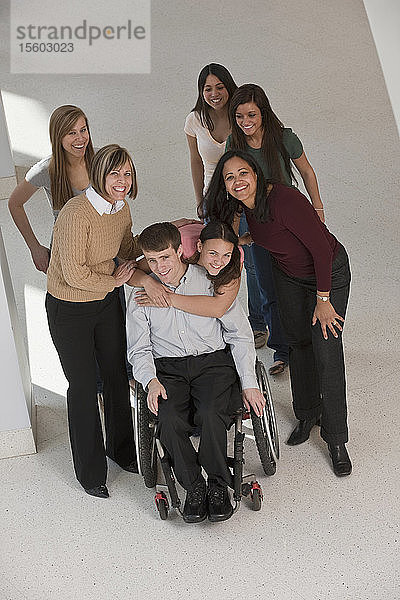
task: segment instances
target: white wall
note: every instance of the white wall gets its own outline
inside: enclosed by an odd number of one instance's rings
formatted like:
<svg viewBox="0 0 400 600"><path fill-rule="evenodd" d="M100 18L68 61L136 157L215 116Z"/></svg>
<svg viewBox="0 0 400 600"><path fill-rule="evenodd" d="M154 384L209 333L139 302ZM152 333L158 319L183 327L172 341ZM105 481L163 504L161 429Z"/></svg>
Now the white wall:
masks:
<svg viewBox="0 0 400 600"><path fill-rule="evenodd" d="M7 177L11 177L15 175L14 164L10 147L9 139L3 105L2 96L0 92L0 178Z"/></svg>
<svg viewBox="0 0 400 600"><path fill-rule="evenodd" d="M11 148L3 102L1 91L0 93L0 201L8 198L16 183L14 164Z"/></svg>
<svg viewBox="0 0 400 600"><path fill-rule="evenodd" d="M32 416L31 384L25 346L20 329L12 284L2 234L0 227L0 358L0 458L34 452L35 448L31 423Z"/></svg>
<svg viewBox="0 0 400 600"><path fill-rule="evenodd" d="M365 7L381 64L398 130L400 135L400 27L400 4L399 0L364 0Z"/></svg>

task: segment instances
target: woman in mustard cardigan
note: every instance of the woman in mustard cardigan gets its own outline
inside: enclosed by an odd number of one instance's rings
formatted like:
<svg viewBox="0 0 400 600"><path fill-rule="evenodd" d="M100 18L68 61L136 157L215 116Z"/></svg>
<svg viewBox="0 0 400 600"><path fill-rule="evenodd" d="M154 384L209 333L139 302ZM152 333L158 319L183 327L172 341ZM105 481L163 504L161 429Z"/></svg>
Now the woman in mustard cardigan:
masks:
<svg viewBox="0 0 400 600"><path fill-rule="evenodd" d="M125 368L125 325L117 289L132 276L133 262L123 262L117 269L112 258L133 259L140 253L131 231L132 221L126 197L136 198L137 189L135 169L127 150L116 145L109 145L99 150L93 158L90 171L91 186L82 194L71 199L62 209L55 225L52 250L48 274L46 307L50 332L69 385L67 395L69 429L73 460L77 478L87 493L102 498L109 496L106 484L107 466L106 455L128 471L137 473L137 468L128 385ZM96 357L104 384L104 409L106 441L104 445L96 392Z"/></svg>

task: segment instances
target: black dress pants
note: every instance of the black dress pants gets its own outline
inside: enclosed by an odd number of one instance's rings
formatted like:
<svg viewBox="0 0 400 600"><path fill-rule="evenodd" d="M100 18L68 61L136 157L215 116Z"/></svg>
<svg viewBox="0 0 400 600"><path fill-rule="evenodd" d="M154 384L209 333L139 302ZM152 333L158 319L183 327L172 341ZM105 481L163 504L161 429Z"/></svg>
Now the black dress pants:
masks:
<svg viewBox="0 0 400 600"><path fill-rule="evenodd" d="M307 280L289 276L279 269L275 260L273 260L273 271L281 318L289 342L289 364L294 413L299 420L310 419L321 414L321 436L329 444L339 444L348 442L346 390L344 357L341 331L336 339L328 329L328 339L324 340L319 321L312 327L312 318L316 303L316 279ZM341 245L332 266L332 280L330 300L337 313L345 319L351 279L348 255Z"/></svg>
<svg viewBox="0 0 400 600"><path fill-rule="evenodd" d="M159 358L155 360L158 379L166 389L168 399L159 401L159 438L171 457L176 478L185 490L190 490L199 478L203 467L209 477L224 485L232 486L232 477L227 464L227 432L232 422L232 414L242 406L237 374L230 351L221 350L206 354L175 358ZM190 441L190 434L194 423L202 428L198 454Z"/></svg>
<svg viewBox="0 0 400 600"><path fill-rule="evenodd" d="M82 302L70 302L59 300L47 293L46 300L46 308L51 336L58 353L63 370L69 384L67 395L69 430L73 461L77 479L85 489L105 484L107 472L106 454L121 465L127 465L135 459L135 449L128 383L125 365L125 327L117 289L100 301ZM96 391L96 357L98 362L103 383L104 410L106 437L106 449L104 445Z"/></svg>

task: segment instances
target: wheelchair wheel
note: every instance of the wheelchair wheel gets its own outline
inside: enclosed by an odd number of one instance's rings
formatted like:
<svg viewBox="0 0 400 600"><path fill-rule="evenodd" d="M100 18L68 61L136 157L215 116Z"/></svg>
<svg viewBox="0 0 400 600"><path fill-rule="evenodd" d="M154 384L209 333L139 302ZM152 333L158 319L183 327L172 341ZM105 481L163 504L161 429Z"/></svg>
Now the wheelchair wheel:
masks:
<svg viewBox="0 0 400 600"><path fill-rule="evenodd" d="M145 486L149 488L154 488L157 480L157 456L155 446L154 430L155 424L147 405L147 397L141 385L137 382L135 390L137 417L138 442L137 446L140 469L140 471L144 479Z"/></svg>
<svg viewBox="0 0 400 600"><path fill-rule="evenodd" d="M273 475L276 471L276 464L279 457L279 440L275 414L273 405L271 392L266 372L263 364L257 360L256 365L256 374L259 387L264 396L266 403L262 417L259 417L251 410L251 416L256 443L260 458L264 471L268 475Z"/></svg>
<svg viewBox="0 0 400 600"><path fill-rule="evenodd" d="M251 409L251 416L253 427L254 435L258 452L263 469L266 475L271 476L275 474L276 470L276 462L273 458L264 426L263 418L258 417Z"/></svg>
<svg viewBox="0 0 400 600"><path fill-rule="evenodd" d="M264 415L265 427L271 449L272 455L276 463L279 459L280 455L279 438L275 412L268 377L264 365L259 361L256 362L256 373L260 388L266 400L266 405L264 411Z"/></svg>

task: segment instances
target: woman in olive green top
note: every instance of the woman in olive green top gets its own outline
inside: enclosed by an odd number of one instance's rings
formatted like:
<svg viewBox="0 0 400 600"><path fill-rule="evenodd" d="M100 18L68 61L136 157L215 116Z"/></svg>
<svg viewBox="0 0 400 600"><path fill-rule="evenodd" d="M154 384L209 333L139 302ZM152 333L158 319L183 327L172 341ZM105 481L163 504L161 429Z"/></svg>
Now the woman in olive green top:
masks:
<svg viewBox="0 0 400 600"><path fill-rule="evenodd" d="M294 175L292 165L299 171L317 214L324 221L323 209L315 174L304 152L301 141L290 128L286 128L275 114L265 93L260 86L253 84L245 84L236 89L231 101L230 110L232 133L227 140L226 149L233 148L240 149L252 155L261 168L266 179L291 186L296 179ZM273 375L282 373L288 361L288 349L280 320L274 287L269 253L264 249L254 244L250 249L253 259L260 291L263 316L269 330L268 346L274 350L274 362L269 372ZM246 219L243 213L241 220L239 232L242 236L248 231Z"/></svg>
<svg viewBox="0 0 400 600"><path fill-rule="evenodd" d="M230 112L232 127L232 133L227 140L226 149L231 148L240 149L252 155L260 166L266 179L292 186L294 180L297 184L293 171L292 163L299 172L314 208L317 212L320 219L324 222L323 206L321 200L316 175L306 156L301 142L295 133L290 128L286 128L272 110L270 103L263 89L255 84L245 84L236 89L231 101Z"/></svg>

